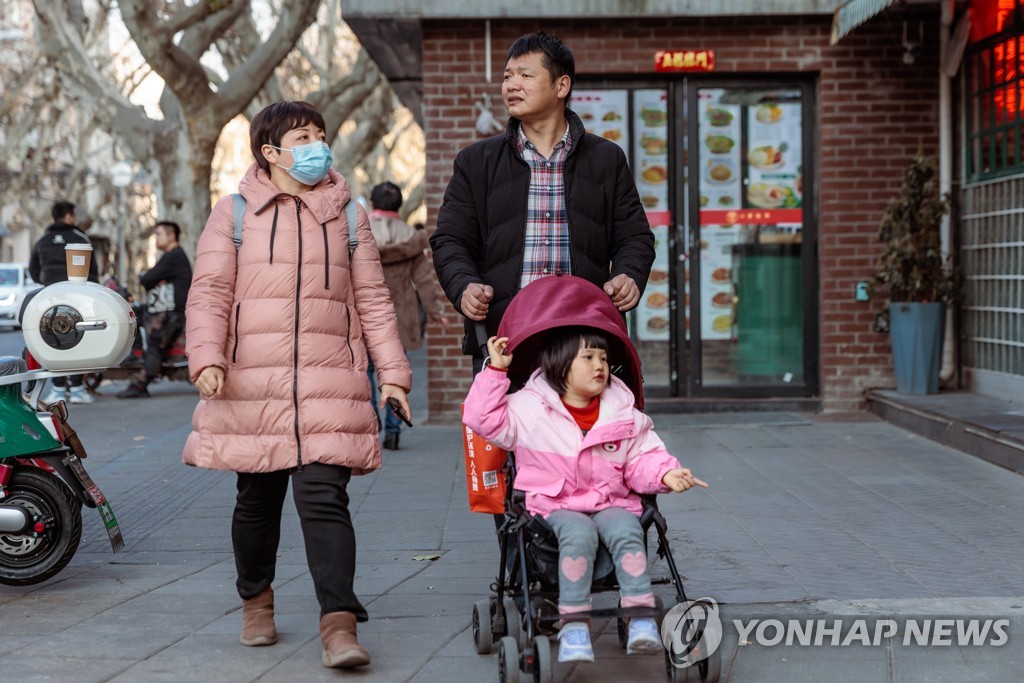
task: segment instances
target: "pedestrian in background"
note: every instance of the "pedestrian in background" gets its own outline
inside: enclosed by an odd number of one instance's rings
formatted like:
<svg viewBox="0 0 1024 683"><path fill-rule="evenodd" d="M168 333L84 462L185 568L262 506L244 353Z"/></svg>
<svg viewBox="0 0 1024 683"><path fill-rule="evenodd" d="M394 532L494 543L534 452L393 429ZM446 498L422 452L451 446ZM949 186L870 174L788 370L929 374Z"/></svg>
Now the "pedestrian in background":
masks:
<svg viewBox="0 0 1024 683"><path fill-rule="evenodd" d="M140 275L140 282L147 292L147 301L144 319L146 338L143 367L138 378L117 395L119 399L149 397L148 385L162 373L162 362L185 327L185 308L192 277L192 267L187 255L180 245L181 226L172 221L159 221L154 228L156 245L163 253L153 268Z"/></svg>
<svg viewBox="0 0 1024 683"><path fill-rule="evenodd" d="M29 264L29 274L36 283L45 286L68 280L65 246L69 244L91 244L91 239L76 225L75 204L63 200L55 203L51 210L53 222L34 245ZM52 388L42 402L52 404L67 397L74 404L91 403L95 400L83 383L84 374L52 378ZM95 257L90 262L88 281L99 283Z"/></svg>
<svg viewBox="0 0 1024 683"><path fill-rule="evenodd" d="M407 224L398 213L403 201L401 189L392 182L383 182L374 187L371 193L372 210L369 218L372 231L378 246L385 279L394 305L403 346L406 352L418 349L422 346L423 327L420 318L421 302L429 318L444 325L443 304L436 287L433 270L425 251L428 245L426 233ZM390 407L386 405L386 417L384 423L384 448L398 451L401 423ZM369 371L374 392L373 405L377 403L372 360Z"/></svg>
<svg viewBox="0 0 1024 683"><path fill-rule="evenodd" d="M371 656L357 641L356 624L369 618L353 590L356 550L347 489L351 475L368 473L381 466L381 449L366 371L369 354L378 370L383 400L393 396L407 412L411 373L366 214L358 207L358 244L350 255L346 206L352 197L346 180L333 169L322 113L306 102L283 101L265 108L251 120L250 139L255 162L242 179L238 190L245 203L240 246L234 244L233 197L225 197L216 204L199 241L186 314L190 374L201 395L183 457L185 464L237 472L237 500L231 525L237 575L236 588L243 602L242 645L255 646L276 643L273 588L283 503L290 482L300 520L309 568L319 605L323 666L343 669L368 664Z"/></svg>

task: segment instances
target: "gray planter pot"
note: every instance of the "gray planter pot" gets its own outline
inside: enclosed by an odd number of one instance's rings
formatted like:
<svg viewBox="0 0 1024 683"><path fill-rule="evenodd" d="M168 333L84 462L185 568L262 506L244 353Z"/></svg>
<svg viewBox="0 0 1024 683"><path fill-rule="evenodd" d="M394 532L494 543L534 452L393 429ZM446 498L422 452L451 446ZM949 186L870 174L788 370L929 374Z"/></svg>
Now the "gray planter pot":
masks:
<svg viewBox="0 0 1024 683"><path fill-rule="evenodd" d="M903 394L938 394L944 334L945 303L918 303L898 302L889 304L890 332L897 391Z"/></svg>

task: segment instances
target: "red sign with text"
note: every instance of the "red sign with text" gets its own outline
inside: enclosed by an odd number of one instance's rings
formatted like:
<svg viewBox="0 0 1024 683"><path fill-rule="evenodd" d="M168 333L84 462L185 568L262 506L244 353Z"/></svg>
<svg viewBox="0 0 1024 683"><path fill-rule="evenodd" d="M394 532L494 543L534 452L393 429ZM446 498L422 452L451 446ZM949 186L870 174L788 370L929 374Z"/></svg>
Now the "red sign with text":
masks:
<svg viewBox="0 0 1024 683"><path fill-rule="evenodd" d="M700 210L700 225L767 224L795 224L803 222L802 209L753 209L717 210Z"/></svg>
<svg viewBox="0 0 1024 683"><path fill-rule="evenodd" d="M715 55L713 50L663 50L657 52L655 56L655 72L709 72L714 70Z"/></svg>

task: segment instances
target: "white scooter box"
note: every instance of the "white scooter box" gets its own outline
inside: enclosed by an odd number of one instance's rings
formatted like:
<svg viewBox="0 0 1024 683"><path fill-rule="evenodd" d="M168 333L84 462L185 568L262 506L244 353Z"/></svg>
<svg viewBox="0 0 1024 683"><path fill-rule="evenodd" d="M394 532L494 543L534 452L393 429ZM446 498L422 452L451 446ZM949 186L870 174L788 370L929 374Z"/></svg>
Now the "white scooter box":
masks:
<svg viewBox="0 0 1024 683"><path fill-rule="evenodd" d="M133 310L123 297L106 287L90 282L62 282L45 287L36 294L25 309L22 326L26 347L43 368L50 371L99 369L118 365L131 351L136 332L137 322Z"/></svg>

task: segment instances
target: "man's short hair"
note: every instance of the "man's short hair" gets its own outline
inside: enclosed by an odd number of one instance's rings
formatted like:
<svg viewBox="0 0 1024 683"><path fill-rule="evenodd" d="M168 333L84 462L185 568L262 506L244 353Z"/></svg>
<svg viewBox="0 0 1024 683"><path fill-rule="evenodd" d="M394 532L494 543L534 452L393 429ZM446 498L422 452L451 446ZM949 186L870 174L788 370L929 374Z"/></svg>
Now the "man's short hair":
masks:
<svg viewBox="0 0 1024 683"><path fill-rule="evenodd" d="M398 211L402 204L403 200L401 189L395 184L389 181L386 181L377 185L372 189L370 198L372 204L375 209L386 211Z"/></svg>
<svg viewBox="0 0 1024 683"><path fill-rule="evenodd" d="M169 229L173 231L175 239L175 241L180 241L180 237L181 231L180 226L175 222L167 220L160 220L155 225L154 229L159 228L162 226Z"/></svg>
<svg viewBox="0 0 1024 683"><path fill-rule="evenodd" d="M283 135L292 130L312 123L324 131L326 127L322 114L311 104L301 101L282 101L267 106L253 118L250 128L250 146L257 165L264 170L269 172L269 163L261 152L261 147L266 144L279 147Z"/></svg>
<svg viewBox="0 0 1024 683"><path fill-rule="evenodd" d="M54 221L58 221L75 212L76 205L67 201L59 201L54 204L51 210L51 214Z"/></svg>
<svg viewBox="0 0 1024 683"><path fill-rule="evenodd" d="M508 50L506 62L536 52L543 53L543 63L551 75L552 82L563 76L568 76L570 80L570 95L572 86L575 82L575 61L572 51L556 36L543 32L537 32L524 35L517 39Z"/></svg>

